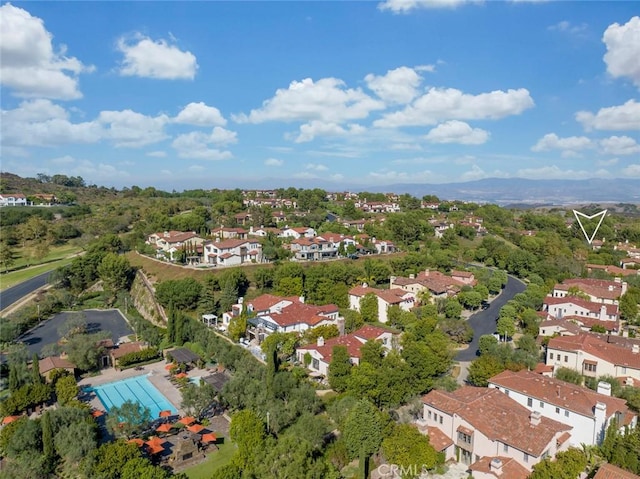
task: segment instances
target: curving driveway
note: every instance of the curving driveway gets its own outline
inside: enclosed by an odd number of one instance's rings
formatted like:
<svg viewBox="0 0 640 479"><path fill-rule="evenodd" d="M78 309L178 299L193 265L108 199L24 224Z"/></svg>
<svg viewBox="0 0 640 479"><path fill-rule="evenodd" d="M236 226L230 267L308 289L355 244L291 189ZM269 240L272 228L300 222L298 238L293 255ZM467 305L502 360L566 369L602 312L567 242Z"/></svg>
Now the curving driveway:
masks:
<svg viewBox="0 0 640 479"><path fill-rule="evenodd" d="M496 321L499 315L500 309L511 299L517 294L522 292L526 289L526 285L518 279L509 275L507 283L501 294L491 302L489 308L479 311L471 316L468 321L474 332L473 339L467 349L461 351L456 355L455 360L463 362L466 361L471 361L476 358L480 336L487 334L493 334L496 330Z"/></svg>
<svg viewBox="0 0 640 479"><path fill-rule="evenodd" d="M49 277L52 271L48 271L7 289L0 293L0 312L16 302L46 285Z"/></svg>

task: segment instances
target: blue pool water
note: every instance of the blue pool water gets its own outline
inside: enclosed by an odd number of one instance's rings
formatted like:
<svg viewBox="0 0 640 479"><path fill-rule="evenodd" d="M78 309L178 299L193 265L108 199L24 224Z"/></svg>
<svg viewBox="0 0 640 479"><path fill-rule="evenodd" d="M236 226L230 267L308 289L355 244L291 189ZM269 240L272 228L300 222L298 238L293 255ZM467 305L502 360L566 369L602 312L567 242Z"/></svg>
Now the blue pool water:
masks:
<svg viewBox="0 0 640 479"><path fill-rule="evenodd" d="M134 377L89 388L89 391L94 391L108 412L113 406L120 407L125 401L130 400L149 408L152 419L158 418L160 410L170 410L174 414L178 413L175 408L166 397L162 395L148 379L146 375Z"/></svg>
<svg viewBox="0 0 640 479"><path fill-rule="evenodd" d="M196 385L200 385L200 383L201 377L199 376L195 377L190 377L189 380L192 383Z"/></svg>

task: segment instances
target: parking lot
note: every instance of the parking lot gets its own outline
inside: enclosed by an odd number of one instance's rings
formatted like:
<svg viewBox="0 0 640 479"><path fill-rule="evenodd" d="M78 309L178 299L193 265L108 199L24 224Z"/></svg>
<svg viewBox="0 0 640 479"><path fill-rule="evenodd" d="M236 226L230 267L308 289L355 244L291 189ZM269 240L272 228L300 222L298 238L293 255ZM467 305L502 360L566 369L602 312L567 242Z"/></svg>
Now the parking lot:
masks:
<svg viewBox="0 0 640 479"><path fill-rule="evenodd" d="M87 325L87 332L91 334L102 331L108 331L112 340L116 343L121 337L131 335L133 331L119 310L115 309L109 310L86 310L82 311ZM60 339L59 328L70 316L76 315L80 312L62 312L55 315L51 318L41 323L36 327L18 339L26 345L30 354L36 353L40 354L41 350L48 344L57 343Z"/></svg>

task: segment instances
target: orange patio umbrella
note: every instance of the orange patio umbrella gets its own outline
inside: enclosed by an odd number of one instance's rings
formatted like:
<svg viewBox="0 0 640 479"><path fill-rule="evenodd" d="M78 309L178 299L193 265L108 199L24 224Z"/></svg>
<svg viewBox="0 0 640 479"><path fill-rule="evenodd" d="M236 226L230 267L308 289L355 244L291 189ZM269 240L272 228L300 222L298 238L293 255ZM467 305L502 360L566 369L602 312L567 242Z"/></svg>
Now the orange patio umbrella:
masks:
<svg viewBox="0 0 640 479"><path fill-rule="evenodd" d="M151 445L147 444L148 448L150 454L154 454L154 455L164 451L164 447L161 445Z"/></svg>
<svg viewBox="0 0 640 479"><path fill-rule="evenodd" d="M204 442L216 442L217 440L217 438L215 434L213 433L207 433L202 435L201 440Z"/></svg>
<svg viewBox="0 0 640 479"><path fill-rule="evenodd" d="M139 447L141 447L144 445L144 441L142 439L138 438L133 438L127 441L127 443L130 443L135 444Z"/></svg>
<svg viewBox="0 0 640 479"><path fill-rule="evenodd" d="M145 443L148 447L151 454L156 454L163 451L164 449L163 445L166 441L156 436L154 436L145 442Z"/></svg>
<svg viewBox="0 0 640 479"><path fill-rule="evenodd" d="M169 370L174 369L178 367L177 364L172 363L165 365L165 370Z"/></svg>
<svg viewBox="0 0 640 479"><path fill-rule="evenodd" d="M173 413L169 410L163 410L159 412L159 417L170 417L172 414Z"/></svg>
<svg viewBox="0 0 640 479"><path fill-rule="evenodd" d="M192 425L187 427L188 430L194 433L200 433L204 428L205 427L199 424L194 424Z"/></svg>
<svg viewBox="0 0 640 479"><path fill-rule="evenodd" d="M182 372L174 376L179 379L181 378L185 378L189 376L186 373Z"/></svg>
<svg viewBox="0 0 640 479"><path fill-rule="evenodd" d="M157 432L168 432L172 429L172 425L167 423L166 423L159 425L156 429Z"/></svg>
<svg viewBox="0 0 640 479"><path fill-rule="evenodd" d="M179 420L178 422L186 426L188 426L196 422L196 420L194 417L188 416Z"/></svg>
<svg viewBox="0 0 640 479"><path fill-rule="evenodd" d="M94 418L97 418L102 416L105 414L104 411L96 409L97 410L92 411L92 413L91 413Z"/></svg>

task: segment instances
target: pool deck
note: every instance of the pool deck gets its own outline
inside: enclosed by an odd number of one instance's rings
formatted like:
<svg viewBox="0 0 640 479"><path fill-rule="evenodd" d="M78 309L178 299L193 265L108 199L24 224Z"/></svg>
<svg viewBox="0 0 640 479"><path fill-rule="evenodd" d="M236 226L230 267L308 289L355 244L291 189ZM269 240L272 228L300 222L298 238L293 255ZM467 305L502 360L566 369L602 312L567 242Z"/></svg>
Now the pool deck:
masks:
<svg viewBox="0 0 640 479"><path fill-rule="evenodd" d="M145 365L143 370L136 370L133 368L120 371L113 368L109 368L101 370L101 375L85 378L78 382L78 387L89 386L96 386L133 377L147 375L149 380L168 401L175 407L179 414L184 416L185 412L181 407L182 397L180 391L169 379L169 373L165 370L166 362L163 360L156 363ZM195 368L189 371L189 377L207 376L212 373L205 369ZM93 395L89 403L93 408L105 411L105 407L97 396Z"/></svg>

